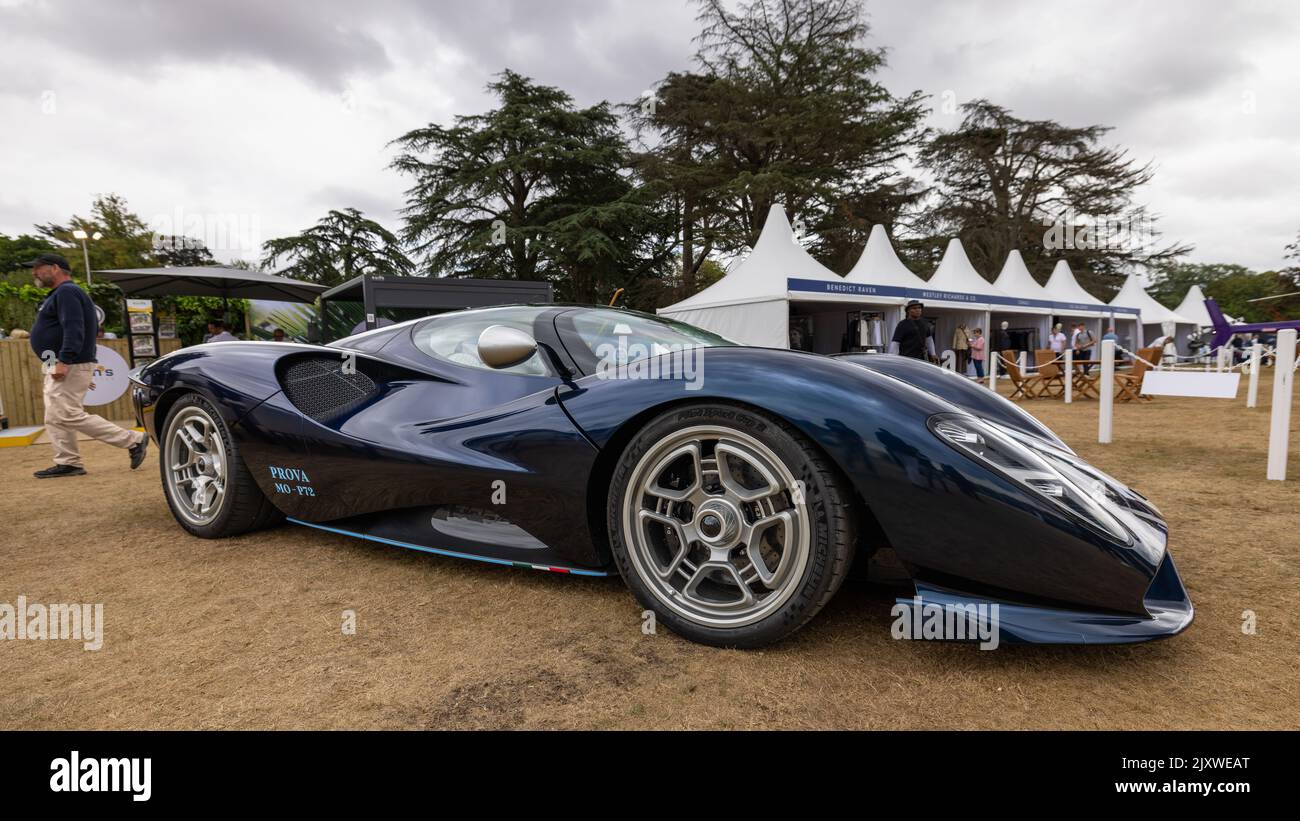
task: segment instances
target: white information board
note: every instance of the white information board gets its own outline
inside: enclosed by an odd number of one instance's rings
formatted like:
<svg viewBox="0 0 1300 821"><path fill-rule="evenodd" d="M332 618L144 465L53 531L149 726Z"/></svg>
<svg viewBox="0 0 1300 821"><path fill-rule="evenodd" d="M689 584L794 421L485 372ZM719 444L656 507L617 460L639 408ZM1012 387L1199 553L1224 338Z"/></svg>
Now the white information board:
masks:
<svg viewBox="0 0 1300 821"><path fill-rule="evenodd" d="M1141 389L1142 394L1171 396L1232 399L1236 397L1240 379L1240 374L1236 372L1228 373L1149 370L1144 374Z"/></svg>

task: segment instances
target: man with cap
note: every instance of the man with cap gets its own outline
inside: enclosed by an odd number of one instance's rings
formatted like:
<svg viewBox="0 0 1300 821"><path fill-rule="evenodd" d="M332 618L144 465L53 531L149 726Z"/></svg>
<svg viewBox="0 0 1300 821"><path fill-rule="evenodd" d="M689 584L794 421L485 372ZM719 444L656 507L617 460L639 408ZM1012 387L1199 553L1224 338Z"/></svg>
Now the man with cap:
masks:
<svg viewBox="0 0 1300 821"><path fill-rule="evenodd" d="M905 318L899 322L894 331L889 349L889 353L925 360L934 360L936 356L932 330L929 323L922 316L924 306L920 301L912 300L905 307Z"/></svg>
<svg viewBox="0 0 1300 821"><path fill-rule="evenodd" d="M36 284L51 289L39 308L30 335L31 348L44 363L44 419L54 450L54 466L34 473L37 478L52 478L85 474L76 434L80 433L129 451L131 469L137 468L144 460L148 444L148 435L122 428L96 415L85 413L84 400L94 375L98 321L94 304L88 295L71 280L69 262L60 254L48 253L22 265L32 269Z"/></svg>

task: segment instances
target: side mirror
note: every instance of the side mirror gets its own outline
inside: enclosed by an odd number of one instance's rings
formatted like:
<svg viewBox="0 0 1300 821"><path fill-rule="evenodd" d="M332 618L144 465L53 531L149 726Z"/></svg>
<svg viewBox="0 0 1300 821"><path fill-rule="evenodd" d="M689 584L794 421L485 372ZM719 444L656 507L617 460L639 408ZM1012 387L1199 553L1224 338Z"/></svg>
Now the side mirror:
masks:
<svg viewBox="0 0 1300 821"><path fill-rule="evenodd" d="M537 350L538 344L531 334L513 327L502 325L492 325L482 331L477 341L477 352L481 361L490 368L501 369L516 366L528 360Z"/></svg>

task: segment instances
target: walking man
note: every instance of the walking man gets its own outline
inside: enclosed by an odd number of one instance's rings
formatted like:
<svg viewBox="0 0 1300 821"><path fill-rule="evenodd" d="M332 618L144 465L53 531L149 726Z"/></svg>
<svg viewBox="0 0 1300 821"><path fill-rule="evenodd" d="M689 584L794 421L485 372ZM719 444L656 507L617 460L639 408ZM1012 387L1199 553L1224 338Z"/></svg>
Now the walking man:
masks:
<svg viewBox="0 0 1300 821"><path fill-rule="evenodd" d="M1079 322L1071 343L1074 350L1074 356L1077 361L1083 361L1082 368L1085 375L1089 374L1092 365L1087 363L1092 357L1092 348L1095 343L1095 339L1084 323Z"/></svg>
<svg viewBox="0 0 1300 821"><path fill-rule="evenodd" d="M144 460L148 444L148 435L120 427L84 410L84 399L92 380L96 359L96 334L98 322L94 306L89 296L71 280L68 261L60 254L48 253L22 265L32 269L36 284L51 289L39 308L30 335L31 348L44 363L44 422L49 431L54 450L54 466L34 473L37 478L52 478L86 474L78 447L77 434L83 433L113 446L128 449L131 469L137 468Z"/></svg>

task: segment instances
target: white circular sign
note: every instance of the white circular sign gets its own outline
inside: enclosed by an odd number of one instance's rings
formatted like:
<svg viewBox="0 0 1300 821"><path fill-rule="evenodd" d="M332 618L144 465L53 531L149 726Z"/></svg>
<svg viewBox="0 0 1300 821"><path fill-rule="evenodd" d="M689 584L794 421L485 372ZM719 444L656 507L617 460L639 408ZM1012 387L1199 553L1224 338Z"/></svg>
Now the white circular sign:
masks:
<svg viewBox="0 0 1300 821"><path fill-rule="evenodd" d="M129 385L129 366L122 356L112 349L98 344L96 355L97 360L92 377L92 388L85 394L84 405L95 406L108 404L122 396Z"/></svg>

